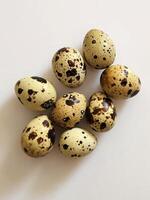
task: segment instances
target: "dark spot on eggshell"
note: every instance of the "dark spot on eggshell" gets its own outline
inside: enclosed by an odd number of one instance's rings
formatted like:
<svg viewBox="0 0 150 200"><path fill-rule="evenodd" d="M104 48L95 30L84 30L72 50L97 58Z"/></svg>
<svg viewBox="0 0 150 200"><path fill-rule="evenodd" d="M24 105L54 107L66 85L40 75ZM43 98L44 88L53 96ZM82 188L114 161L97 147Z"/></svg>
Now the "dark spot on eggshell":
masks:
<svg viewBox="0 0 150 200"><path fill-rule="evenodd" d="M45 89L42 89L41 91L42 93L45 92Z"/></svg>
<svg viewBox="0 0 150 200"><path fill-rule="evenodd" d="M73 106L74 105L74 101L70 100L66 100L66 104L69 106Z"/></svg>
<svg viewBox="0 0 150 200"><path fill-rule="evenodd" d="M33 98L29 97L28 96L27 101L31 102L33 100L31 99Z"/></svg>
<svg viewBox="0 0 150 200"><path fill-rule="evenodd" d="M61 73L57 71L56 72L59 77L62 77L62 73Z"/></svg>
<svg viewBox="0 0 150 200"><path fill-rule="evenodd" d="M69 47L65 47L60 49L59 49L56 54L59 54L64 52L68 53L69 51L67 48Z"/></svg>
<svg viewBox="0 0 150 200"><path fill-rule="evenodd" d="M74 67L75 65L73 61L72 60L68 60L68 64L70 67Z"/></svg>
<svg viewBox="0 0 150 200"><path fill-rule="evenodd" d="M31 127L28 127L26 130L26 132L29 132L31 129Z"/></svg>
<svg viewBox="0 0 150 200"><path fill-rule="evenodd" d="M116 113L116 108L115 110L114 108L113 113L110 114L110 115L113 121L114 119L115 121Z"/></svg>
<svg viewBox="0 0 150 200"><path fill-rule="evenodd" d="M44 120L42 123L44 127L49 127L49 123L48 120Z"/></svg>
<svg viewBox="0 0 150 200"><path fill-rule="evenodd" d="M106 127L106 123L104 122L100 124L100 129L105 129Z"/></svg>
<svg viewBox="0 0 150 200"><path fill-rule="evenodd" d="M90 124L94 123L94 120L89 108L87 106L86 113L86 117L88 121Z"/></svg>
<svg viewBox="0 0 150 200"><path fill-rule="evenodd" d="M80 145L84 142L81 141L79 141L78 145Z"/></svg>
<svg viewBox="0 0 150 200"><path fill-rule="evenodd" d="M70 95L69 99L66 100L66 104L69 106L73 106L75 103L79 103L81 101L75 98L77 97Z"/></svg>
<svg viewBox="0 0 150 200"><path fill-rule="evenodd" d="M47 101L42 104L41 105L42 108L47 109L48 109L54 105L54 101L51 99Z"/></svg>
<svg viewBox="0 0 150 200"><path fill-rule="evenodd" d="M72 154L71 157L77 157L77 154Z"/></svg>
<svg viewBox="0 0 150 200"><path fill-rule="evenodd" d="M43 138L41 137L40 136L37 140L37 143L40 144L43 142Z"/></svg>
<svg viewBox="0 0 150 200"><path fill-rule="evenodd" d="M92 44L95 44L96 42L96 40L92 40Z"/></svg>
<svg viewBox="0 0 150 200"><path fill-rule="evenodd" d="M140 90L135 90L131 95L131 97L135 96L139 91Z"/></svg>
<svg viewBox="0 0 150 200"><path fill-rule="evenodd" d="M132 85L133 84L129 83L129 87L132 87Z"/></svg>
<svg viewBox="0 0 150 200"><path fill-rule="evenodd" d="M81 110L81 111L82 116L85 112L84 110Z"/></svg>
<svg viewBox="0 0 150 200"><path fill-rule="evenodd" d="M68 80L68 83L72 83L73 82L72 78Z"/></svg>
<svg viewBox="0 0 150 200"><path fill-rule="evenodd" d="M127 78L128 75L128 71L126 70L124 70L124 73Z"/></svg>
<svg viewBox="0 0 150 200"><path fill-rule="evenodd" d="M35 76L32 76L31 78L38 81L39 82L43 83L47 83L47 82L44 78Z"/></svg>
<svg viewBox="0 0 150 200"><path fill-rule="evenodd" d="M18 99L21 103L22 105L23 103L20 98L19 96Z"/></svg>
<svg viewBox="0 0 150 200"><path fill-rule="evenodd" d="M18 94L20 94L24 91L23 90L22 88L18 88Z"/></svg>
<svg viewBox="0 0 150 200"><path fill-rule="evenodd" d="M59 57L60 56L56 55L55 59L55 63L59 58Z"/></svg>
<svg viewBox="0 0 150 200"><path fill-rule="evenodd" d="M109 98L108 97L104 97L103 100L103 102L105 102L110 106L112 106L112 100Z"/></svg>
<svg viewBox="0 0 150 200"><path fill-rule="evenodd" d="M112 87L116 86L116 84L114 83L112 83L111 86Z"/></svg>
<svg viewBox="0 0 150 200"><path fill-rule="evenodd" d="M138 80L138 81L141 86L141 81L139 77Z"/></svg>
<svg viewBox="0 0 150 200"><path fill-rule="evenodd" d="M131 89L129 90L128 91L128 95L130 95L132 91Z"/></svg>
<svg viewBox="0 0 150 200"><path fill-rule="evenodd" d="M50 150L52 146L51 144L47 149L48 150Z"/></svg>
<svg viewBox="0 0 150 200"><path fill-rule="evenodd" d="M34 91L31 89L29 89L28 92L29 95L32 95Z"/></svg>
<svg viewBox="0 0 150 200"><path fill-rule="evenodd" d="M28 151L25 147L24 150L27 154L28 152Z"/></svg>
<svg viewBox="0 0 150 200"><path fill-rule="evenodd" d="M80 76L78 75L76 78L76 80L80 80Z"/></svg>
<svg viewBox="0 0 150 200"><path fill-rule="evenodd" d="M63 149L67 150L69 146L70 145L64 144L63 147Z"/></svg>
<svg viewBox="0 0 150 200"><path fill-rule="evenodd" d="M52 130L51 128L48 132L48 138L51 139L51 143L54 144L55 142L55 132L54 127Z"/></svg>
<svg viewBox="0 0 150 200"><path fill-rule="evenodd" d="M69 117L65 117L63 120L65 122L67 122L71 119Z"/></svg>
<svg viewBox="0 0 150 200"><path fill-rule="evenodd" d="M121 84L124 88L127 84L127 79L125 78L121 80Z"/></svg>
<svg viewBox="0 0 150 200"><path fill-rule="evenodd" d="M37 137L37 133L35 132L31 132L28 137L29 140L33 140Z"/></svg>
<svg viewBox="0 0 150 200"><path fill-rule="evenodd" d="M97 59L97 55L94 55L94 59Z"/></svg>
<svg viewBox="0 0 150 200"><path fill-rule="evenodd" d="M83 70L85 71L86 69L86 65L84 64Z"/></svg>
<svg viewBox="0 0 150 200"><path fill-rule="evenodd" d="M74 53L78 53L77 52L74 48L73 51Z"/></svg>
<svg viewBox="0 0 150 200"><path fill-rule="evenodd" d="M78 75L77 74L77 70L75 69L70 69L72 70L68 70L66 73L67 77L74 76Z"/></svg>
<svg viewBox="0 0 150 200"><path fill-rule="evenodd" d="M102 110L99 108L95 108L92 114L95 115L96 115Z"/></svg>
<svg viewBox="0 0 150 200"><path fill-rule="evenodd" d="M68 97L68 94L64 94L63 96L64 98Z"/></svg>

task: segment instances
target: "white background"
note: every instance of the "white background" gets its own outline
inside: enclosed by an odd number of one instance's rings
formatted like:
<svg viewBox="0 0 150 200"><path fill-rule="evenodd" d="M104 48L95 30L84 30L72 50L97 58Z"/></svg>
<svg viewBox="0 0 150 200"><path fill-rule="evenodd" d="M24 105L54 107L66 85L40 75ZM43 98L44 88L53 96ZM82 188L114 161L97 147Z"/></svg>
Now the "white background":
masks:
<svg viewBox="0 0 150 200"><path fill-rule="evenodd" d="M78 200L150 200L150 131L149 127L150 121L150 51L149 0L112 0L73 0L0 0L0 200ZM116 64L124 64L130 67L140 76L142 83L142 88L140 93L134 98L124 101L116 102L118 113L116 125L111 131L103 134L98 134L99 143L95 151L87 157L76 160L72 159L64 158L59 152L56 144L54 149L45 157L38 159L34 159L25 155L20 146L20 136L22 131L25 126L36 114L25 109L18 101L14 93L14 85L17 80L27 75L34 75L46 77L53 82L60 96L65 92L71 90L61 85L56 79L51 68L51 59L56 50L62 47L67 46L73 47L81 49L83 38L88 30L95 27L100 28L109 34L113 39L116 45L117 53ZM87 78L83 85L75 90L84 93L88 99L93 92L100 90L99 81L101 71L88 68ZM88 125L83 122L79 126L89 129Z"/></svg>

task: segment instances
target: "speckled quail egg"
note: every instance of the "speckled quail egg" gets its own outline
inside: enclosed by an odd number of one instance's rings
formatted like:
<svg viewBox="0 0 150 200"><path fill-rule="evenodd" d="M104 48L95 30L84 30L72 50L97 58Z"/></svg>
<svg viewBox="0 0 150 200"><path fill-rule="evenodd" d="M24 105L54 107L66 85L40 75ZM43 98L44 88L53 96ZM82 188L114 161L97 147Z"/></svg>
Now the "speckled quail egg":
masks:
<svg viewBox="0 0 150 200"><path fill-rule="evenodd" d="M61 81L65 86L72 87L77 87L81 85L85 79L86 73L86 67L85 67L83 59L80 53L77 49L69 48L71 47L65 47L67 48L63 48L57 51L53 58L52 63L54 72L59 81Z"/></svg>
<svg viewBox="0 0 150 200"><path fill-rule="evenodd" d="M132 71L127 67L122 65L113 65L104 70L101 76L100 80L102 88L106 94L112 97L117 99L118 98L129 98L134 96L140 91L141 83L141 82L138 76Z"/></svg>
<svg viewBox="0 0 150 200"><path fill-rule="evenodd" d="M91 29L86 35L83 42L83 53L85 61L86 64L94 68L98 69L102 69L107 67L111 65L114 61L116 54L115 48L113 42L109 36L107 34L100 30L96 29Z"/></svg>
<svg viewBox="0 0 150 200"><path fill-rule="evenodd" d="M83 117L85 113L86 107L86 99L84 95L76 92L70 92L72 93L65 94L56 102L55 107L52 112L52 120L57 124L62 127L68 128L72 128L73 127L78 123L80 122L80 121Z"/></svg>
<svg viewBox="0 0 150 200"><path fill-rule="evenodd" d="M114 125L116 116L116 110L114 105L111 99L106 96L103 92L99 92L95 93L90 97L89 106L87 107L86 114L87 119L90 125L93 130L98 132L99 131L107 131L111 129Z"/></svg>
<svg viewBox="0 0 150 200"><path fill-rule="evenodd" d="M79 157L84 156L88 154L94 150L96 148L97 140L95 136L89 132L83 129L79 128L72 128L72 129L65 131L60 137L59 144L59 148L63 155L70 157Z"/></svg>
<svg viewBox="0 0 150 200"><path fill-rule="evenodd" d="M21 103L28 108L35 111L42 111L50 108L56 100L56 91L53 85L49 82L43 78L35 76L31 76L33 77L26 77L18 81L15 86L15 91L18 98Z"/></svg>
<svg viewBox="0 0 150 200"><path fill-rule="evenodd" d="M27 154L32 157L40 157L46 155L52 148L54 144L55 140L55 132L53 126L51 122L46 115L41 115L41 116L34 118L26 127L23 131L21 138L21 141L22 147L26 154Z"/></svg>

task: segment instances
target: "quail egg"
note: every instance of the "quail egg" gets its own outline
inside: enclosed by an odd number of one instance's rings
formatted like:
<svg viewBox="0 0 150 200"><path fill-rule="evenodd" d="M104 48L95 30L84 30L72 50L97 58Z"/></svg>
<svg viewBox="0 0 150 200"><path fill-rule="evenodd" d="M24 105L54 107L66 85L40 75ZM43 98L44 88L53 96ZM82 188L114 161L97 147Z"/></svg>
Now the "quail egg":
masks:
<svg viewBox="0 0 150 200"><path fill-rule="evenodd" d="M62 154L69 157L81 157L86 155L93 151L96 147L97 143L97 140L95 136L91 133L83 129L79 128L73 128L71 129L66 131L60 136L59 143L59 148Z"/></svg>
<svg viewBox="0 0 150 200"><path fill-rule="evenodd" d="M55 140L55 132L53 126L51 122L46 115L42 115L40 116L35 118L27 125L23 131L21 138L21 141L22 147L25 153L32 157L40 157L46 155L52 148L54 144Z"/></svg>
<svg viewBox="0 0 150 200"><path fill-rule="evenodd" d="M33 76L29 77L26 77L18 81L15 86L15 91L17 96L19 100L23 105L31 110L36 111L42 111L48 109L53 105L56 100L56 91L53 85L45 79L41 77Z"/></svg>
<svg viewBox="0 0 150 200"><path fill-rule="evenodd" d="M54 72L58 80L66 86L73 88L81 85L85 79L86 73L86 67L85 67L83 59L79 51L76 49L68 47L64 48L63 48L57 51L53 58L52 63Z"/></svg>
<svg viewBox="0 0 150 200"><path fill-rule="evenodd" d="M116 54L115 48L113 42L109 36L101 30L97 29L91 29L86 35L83 42L83 53L85 61L86 64L94 68L99 69L103 69L111 65L114 61Z"/></svg>
<svg viewBox="0 0 150 200"><path fill-rule="evenodd" d="M122 65L113 65L104 70L101 76L100 80L102 88L106 94L114 98L118 99L122 99L129 98L134 96L140 91L141 83L140 78L132 71L127 67Z"/></svg>
<svg viewBox="0 0 150 200"><path fill-rule="evenodd" d="M70 92L72 93L65 94L56 102L55 107L52 112L52 120L57 124L62 127L68 128L72 128L73 127L78 123L80 122L80 121L83 117L85 113L86 107L86 99L84 95L76 92Z"/></svg>
<svg viewBox="0 0 150 200"><path fill-rule="evenodd" d="M93 130L98 132L99 131L107 131L111 129L114 125L116 116L116 110L114 105L111 99L106 96L103 92L99 92L95 93L90 97L89 106L87 107L86 114L87 119L90 125Z"/></svg>

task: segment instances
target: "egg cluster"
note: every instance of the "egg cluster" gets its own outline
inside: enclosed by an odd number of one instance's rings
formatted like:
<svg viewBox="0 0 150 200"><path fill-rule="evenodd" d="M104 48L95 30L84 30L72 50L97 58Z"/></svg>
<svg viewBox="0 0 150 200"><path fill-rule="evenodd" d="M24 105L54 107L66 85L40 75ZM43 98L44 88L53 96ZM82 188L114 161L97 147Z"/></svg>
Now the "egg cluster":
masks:
<svg viewBox="0 0 150 200"><path fill-rule="evenodd" d="M21 136L21 142L24 152L33 157L40 157L45 155L53 148L55 141L55 130L53 124L62 127L66 129L59 138L59 146L60 152L66 156L71 157L80 157L86 155L94 150L97 144L97 139L95 135L83 129L75 127L83 118L85 116L92 130L96 132L101 132L110 130L114 126L116 117L116 109L111 97L117 99L126 99L134 96L139 92L141 84L139 77L126 66L122 65L112 65L116 56L116 51L112 40L107 34L100 30L96 29L91 29L85 36L83 43L83 57L77 49L68 47L62 48L56 52L52 59L53 71L59 81L66 86L71 88L75 88L81 85L85 79L87 71L87 66L97 69L104 69L100 78L100 83L103 91L96 92L92 94L87 105L87 101L85 96L77 92L73 92L67 93L57 100L57 93L53 84L41 77L33 76L23 78L18 81L15 86L15 92L20 102L26 107L34 111L44 111L49 109L49 116L42 114L31 121L25 127Z"/></svg>

